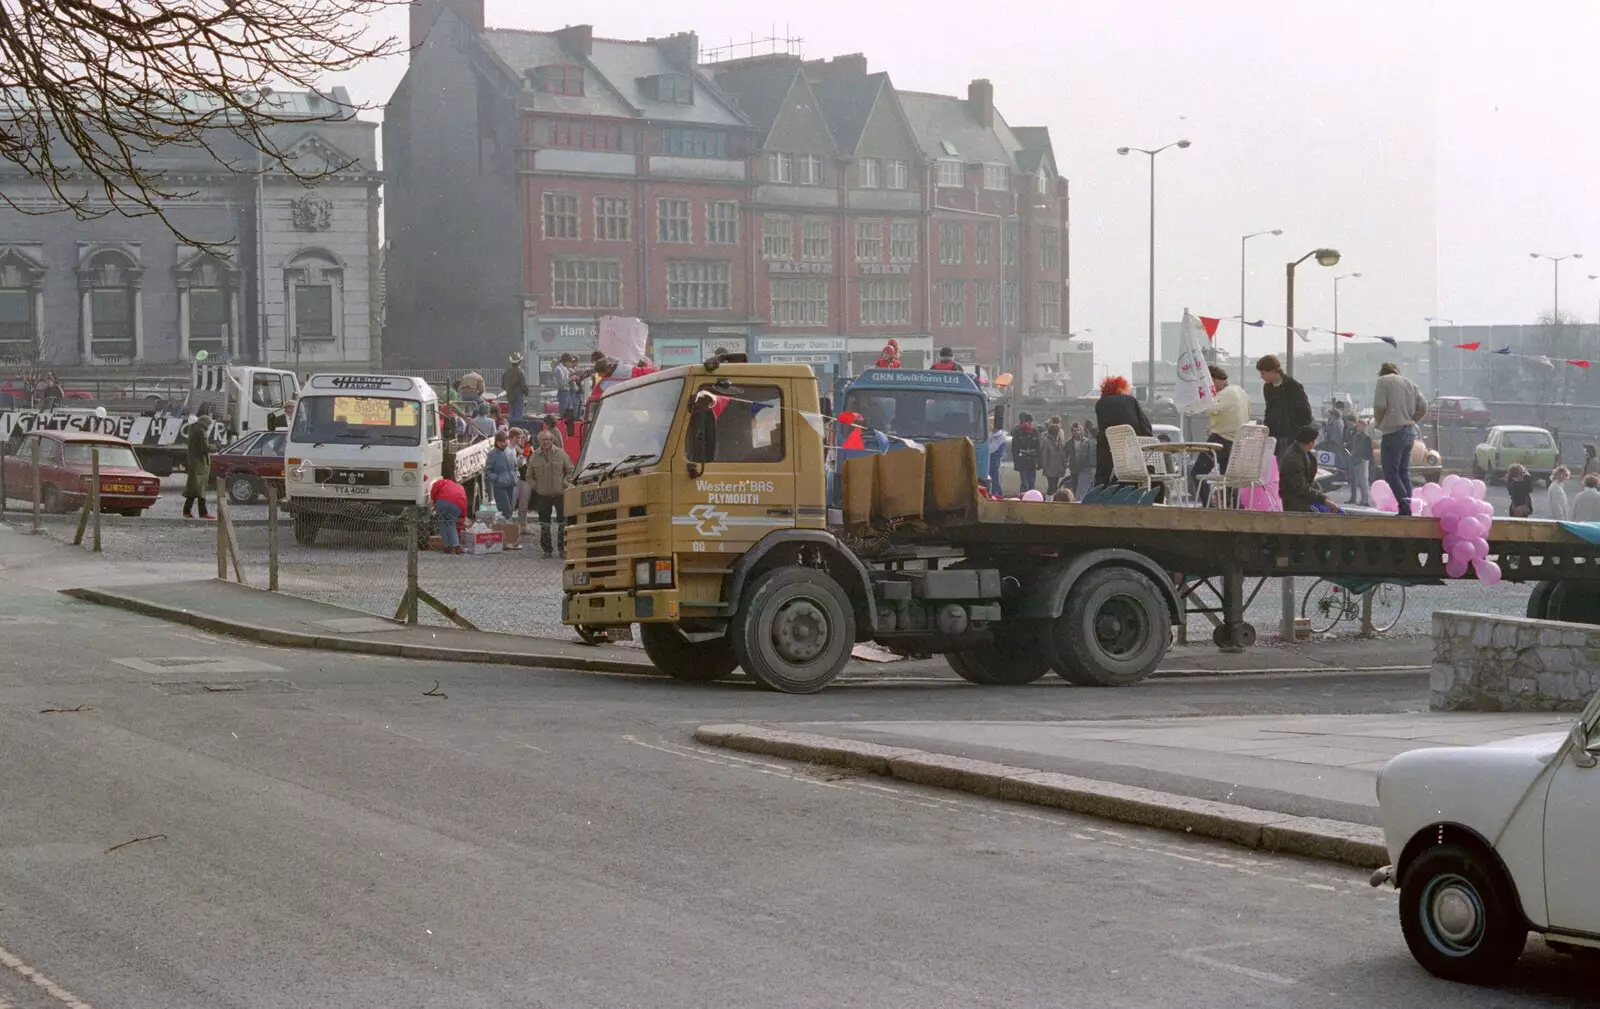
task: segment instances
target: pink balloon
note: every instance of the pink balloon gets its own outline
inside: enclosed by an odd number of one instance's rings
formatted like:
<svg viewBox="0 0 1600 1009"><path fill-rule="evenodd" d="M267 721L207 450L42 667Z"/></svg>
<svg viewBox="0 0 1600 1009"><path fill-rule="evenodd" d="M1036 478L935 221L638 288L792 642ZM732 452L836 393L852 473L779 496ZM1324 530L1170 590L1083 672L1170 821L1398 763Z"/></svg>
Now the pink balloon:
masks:
<svg viewBox="0 0 1600 1009"><path fill-rule="evenodd" d="M1472 566L1477 576L1478 580L1487 585L1495 585L1502 580L1502 572L1499 566L1495 562L1485 559L1478 559L1472 562Z"/></svg>
<svg viewBox="0 0 1600 1009"><path fill-rule="evenodd" d="M1459 518L1461 505L1459 499L1445 496L1435 501L1432 507L1433 514L1441 519L1448 518Z"/></svg>
<svg viewBox="0 0 1600 1009"><path fill-rule="evenodd" d="M1451 497L1461 499L1470 499L1476 496L1474 492L1474 486L1470 481L1460 480L1450 487L1449 492Z"/></svg>
<svg viewBox="0 0 1600 1009"><path fill-rule="evenodd" d="M1431 504L1438 500L1441 496L1446 496L1446 491L1440 484L1434 483L1428 483L1417 489L1416 496L1428 503Z"/></svg>
<svg viewBox="0 0 1600 1009"><path fill-rule="evenodd" d="M1020 500L1032 502L1042 502L1044 499L1043 493L1035 489L1023 493Z"/></svg>
<svg viewBox="0 0 1600 1009"><path fill-rule="evenodd" d="M1452 555L1446 563L1446 571L1449 577L1454 578L1460 578L1464 576L1469 567L1469 562L1463 558L1458 558Z"/></svg>
<svg viewBox="0 0 1600 1009"><path fill-rule="evenodd" d="M1485 481L1481 479L1472 479L1473 491L1472 496L1479 499L1485 499L1487 491L1487 485Z"/></svg>
<svg viewBox="0 0 1600 1009"><path fill-rule="evenodd" d="M1442 535L1446 540L1459 537L1460 520L1453 512L1444 514L1439 520Z"/></svg>
<svg viewBox="0 0 1600 1009"><path fill-rule="evenodd" d="M1468 540L1474 540L1480 537L1484 532L1481 527L1478 518L1471 516L1458 519L1456 533L1458 537Z"/></svg>
<svg viewBox="0 0 1600 1009"><path fill-rule="evenodd" d="M1413 497L1410 501L1410 511L1413 516L1431 517L1431 503L1419 496Z"/></svg>
<svg viewBox="0 0 1600 1009"><path fill-rule="evenodd" d="M1439 485L1443 492L1449 492L1454 485L1463 479L1459 474L1451 473L1443 477Z"/></svg>

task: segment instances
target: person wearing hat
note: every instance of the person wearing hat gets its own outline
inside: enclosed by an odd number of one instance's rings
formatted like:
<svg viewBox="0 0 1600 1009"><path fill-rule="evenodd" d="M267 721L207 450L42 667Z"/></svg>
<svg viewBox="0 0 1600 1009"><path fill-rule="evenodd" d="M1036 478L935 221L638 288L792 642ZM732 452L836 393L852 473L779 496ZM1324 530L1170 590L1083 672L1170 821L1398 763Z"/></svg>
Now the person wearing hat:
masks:
<svg viewBox="0 0 1600 1009"><path fill-rule="evenodd" d="M1284 512L1327 512L1338 513L1342 510L1316 487L1317 465L1313 450L1320 433L1319 428L1311 423L1300 428L1278 458L1280 477L1279 490Z"/></svg>
<svg viewBox="0 0 1600 1009"><path fill-rule="evenodd" d="M580 414L581 398L577 388L576 357L570 352L562 352L552 372L553 381L556 389L559 414L563 420L576 420Z"/></svg>
<svg viewBox="0 0 1600 1009"><path fill-rule="evenodd" d="M900 352L897 340L890 338L884 348L875 366L881 368L893 368L897 369L901 367Z"/></svg>
<svg viewBox="0 0 1600 1009"><path fill-rule="evenodd" d="M947 346L940 349L938 359L932 367L932 370L951 371L963 371L961 365L954 360L954 349Z"/></svg>
<svg viewBox="0 0 1600 1009"><path fill-rule="evenodd" d="M501 377L501 387L510 404L510 417L513 421L522 419L525 414L526 399L529 391L529 383L521 365L524 359L522 353L514 352L509 356L508 365Z"/></svg>

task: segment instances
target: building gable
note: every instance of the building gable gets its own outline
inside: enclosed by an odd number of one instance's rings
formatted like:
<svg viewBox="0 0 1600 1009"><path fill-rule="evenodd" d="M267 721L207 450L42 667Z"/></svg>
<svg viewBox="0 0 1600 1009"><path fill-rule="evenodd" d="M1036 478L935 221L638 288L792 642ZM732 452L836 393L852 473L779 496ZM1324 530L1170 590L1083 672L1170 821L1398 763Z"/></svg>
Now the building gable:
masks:
<svg viewBox="0 0 1600 1009"><path fill-rule="evenodd" d="M874 101L859 142L854 153L855 157L904 160L916 165L921 160L922 152L900 108L893 86L886 77Z"/></svg>
<svg viewBox="0 0 1600 1009"><path fill-rule="evenodd" d="M831 158L838 156L838 149L824 118L815 93L803 74L796 72L786 97L771 126L764 149L795 154L814 154Z"/></svg>

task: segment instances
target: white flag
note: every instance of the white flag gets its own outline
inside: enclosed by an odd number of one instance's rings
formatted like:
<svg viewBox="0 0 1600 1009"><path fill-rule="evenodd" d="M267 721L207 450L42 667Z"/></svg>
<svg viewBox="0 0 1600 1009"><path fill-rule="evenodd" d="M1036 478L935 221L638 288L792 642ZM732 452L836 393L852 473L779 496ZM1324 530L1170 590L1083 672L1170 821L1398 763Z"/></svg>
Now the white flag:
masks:
<svg viewBox="0 0 1600 1009"><path fill-rule="evenodd" d="M1180 412L1186 414L1200 413L1210 409L1216 402L1215 390L1204 351L1208 341L1198 320L1185 309L1180 330L1174 403Z"/></svg>
<svg viewBox="0 0 1600 1009"><path fill-rule="evenodd" d="M1297 338L1303 342L1309 342L1310 338L1308 328L1299 327L1295 327L1291 330Z"/></svg>

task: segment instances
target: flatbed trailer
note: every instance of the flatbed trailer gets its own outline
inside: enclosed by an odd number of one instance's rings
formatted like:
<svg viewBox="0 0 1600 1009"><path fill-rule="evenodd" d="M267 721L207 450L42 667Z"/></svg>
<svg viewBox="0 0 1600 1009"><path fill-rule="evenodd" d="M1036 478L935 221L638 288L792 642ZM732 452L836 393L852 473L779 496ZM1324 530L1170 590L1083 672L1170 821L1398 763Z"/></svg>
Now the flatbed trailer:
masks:
<svg viewBox="0 0 1600 1009"><path fill-rule="evenodd" d="M739 667L770 688L799 693L818 690L839 675L855 642L869 640L904 654L945 654L955 672L974 682L993 685L1028 683L1051 671L1076 684L1110 686L1134 684L1154 670L1170 646L1172 626L1184 620L1183 587L1198 578L1217 582L1223 616L1213 640L1223 648L1247 647L1255 636L1243 615L1246 578L1305 575L1352 581L1425 581L1445 577L1438 522L1427 518L1276 513L1213 509L991 500L981 493L971 441L958 439L843 461L841 506L826 509L821 424L765 420L768 442L755 446L751 430L765 409L806 417L818 409L808 368L724 359L635 380L606 393L574 488L567 492L568 544L563 620L587 628L636 624L656 666L684 680L716 679ZM1539 581L1536 615L1600 621L1600 548L1550 521L1495 519L1489 545L1508 582ZM660 424L659 444L644 445L639 425ZM722 398L715 412L694 406L706 394ZM615 437L619 457L601 456Z"/></svg>

